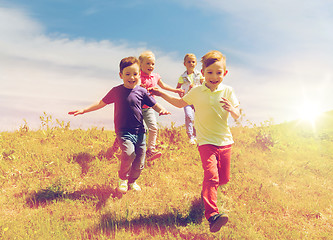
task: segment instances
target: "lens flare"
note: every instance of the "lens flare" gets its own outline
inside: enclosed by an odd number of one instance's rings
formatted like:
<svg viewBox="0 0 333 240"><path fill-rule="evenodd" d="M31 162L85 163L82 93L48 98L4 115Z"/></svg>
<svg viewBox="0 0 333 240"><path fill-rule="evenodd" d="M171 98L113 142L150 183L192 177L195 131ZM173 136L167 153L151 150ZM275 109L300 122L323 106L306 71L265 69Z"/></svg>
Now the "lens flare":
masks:
<svg viewBox="0 0 333 240"><path fill-rule="evenodd" d="M305 102L303 106L299 109L299 118L303 120L313 122L319 117L322 112L319 105L311 102Z"/></svg>

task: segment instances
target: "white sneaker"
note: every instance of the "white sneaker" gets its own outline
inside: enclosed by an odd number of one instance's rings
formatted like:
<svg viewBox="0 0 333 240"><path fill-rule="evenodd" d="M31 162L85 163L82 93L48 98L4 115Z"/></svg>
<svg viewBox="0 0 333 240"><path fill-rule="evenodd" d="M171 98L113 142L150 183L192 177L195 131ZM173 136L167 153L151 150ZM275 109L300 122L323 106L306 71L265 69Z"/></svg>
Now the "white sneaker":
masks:
<svg viewBox="0 0 333 240"><path fill-rule="evenodd" d="M119 184L117 188L117 189L119 192L124 194L125 193L128 191L128 180L125 180L119 179L119 183L117 184Z"/></svg>
<svg viewBox="0 0 333 240"><path fill-rule="evenodd" d="M137 191L141 191L141 187L135 182L133 183L128 184L129 188L129 189Z"/></svg>
<svg viewBox="0 0 333 240"><path fill-rule="evenodd" d="M197 139L195 138L193 138L189 140L189 143L192 145L196 145L197 143Z"/></svg>

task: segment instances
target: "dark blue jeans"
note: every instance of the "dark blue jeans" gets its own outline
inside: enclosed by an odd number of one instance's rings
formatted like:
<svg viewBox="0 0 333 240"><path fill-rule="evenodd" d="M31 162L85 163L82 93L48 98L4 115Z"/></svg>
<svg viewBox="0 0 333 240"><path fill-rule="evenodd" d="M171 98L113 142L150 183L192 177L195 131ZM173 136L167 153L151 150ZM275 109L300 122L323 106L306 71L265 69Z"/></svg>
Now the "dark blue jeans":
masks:
<svg viewBox="0 0 333 240"><path fill-rule="evenodd" d="M146 138L145 133L134 134L127 132L118 132L117 135L117 139L122 152L121 157L120 170L119 168L118 174L120 179L124 180L128 179L128 182L131 183L135 182L139 177L144 167L145 160L146 146Z"/></svg>

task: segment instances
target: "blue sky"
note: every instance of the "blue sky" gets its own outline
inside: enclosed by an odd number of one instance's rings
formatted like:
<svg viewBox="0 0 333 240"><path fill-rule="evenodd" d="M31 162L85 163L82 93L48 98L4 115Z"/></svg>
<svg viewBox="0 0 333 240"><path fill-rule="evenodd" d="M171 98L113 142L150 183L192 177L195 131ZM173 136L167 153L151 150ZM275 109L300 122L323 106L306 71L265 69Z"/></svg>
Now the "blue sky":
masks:
<svg viewBox="0 0 333 240"><path fill-rule="evenodd" d="M224 82L234 88L246 116L250 122L259 123L272 118L277 123L296 119L305 111L310 115L317 111L333 110L332 86L333 38L333 3L329 0L288 0L272 1L256 0L252 1L240 0L229 1L215 0L172 0L168 1L152 0L115 1L109 0L85 0L77 1L55 0L0 0L0 112L0 130L12 130L23 124L23 118L33 127L40 125L39 117L45 112L60 120L71 121L73 127L103 126L113 129L112 107L74 118L66 115L68 111L83 107L100 99L112 87L121 83L118 74L118 64L122 58L131 55L137 56L144 50L152 50L156 56L156 72L160 73L164 82L176 87L178 77L185 70L182 61L184 55L190 52L196 54L199 60L207 51L218 49L226 55L229 72ZM183 110L174 108L164 101L160 101L173 115L158 118L161 124L166 124L172 121L183 125ZM199 62L197 68L202 67Z"/></svg>

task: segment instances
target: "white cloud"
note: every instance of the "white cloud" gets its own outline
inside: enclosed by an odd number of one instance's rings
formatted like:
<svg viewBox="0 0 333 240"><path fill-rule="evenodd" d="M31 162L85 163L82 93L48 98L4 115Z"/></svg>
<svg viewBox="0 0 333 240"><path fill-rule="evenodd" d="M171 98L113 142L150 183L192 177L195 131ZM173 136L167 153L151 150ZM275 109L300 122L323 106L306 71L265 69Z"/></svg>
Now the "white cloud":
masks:
<svg viewBox="0 0 333 240"><path fill-rule="evenodd" d="M10 42L19 40L22 38L29 38L37 35L44 30L42 25L30 18L27 13L23 10L16 8L17 9L11 8L4 8L0 7L0 28L2 32L0 38L2 41L5 40Z"/></svg>
<svg viewBox="0 0 333 240"><path fill-rule="evenodd" d="M208 14L214 16L214 19L221 19L221 24L217 21L208 24L216 26L220 26L224 33L224 38L234 37L233 41L240 42L257 52L258 50L269 51L267 50L276 51L271 53L276 53L284 49L288 51L299 51L304 48L318 48L327 47L332 50L331 44L333 37L333 33L331 30L333 23L333 2L329 0L320 0L316 1L310 0L287 0L273 1L255 0L251 1L243 0L226 1L214 0L185 0L177 2L191 7L196 6ZM225 45L222 49L226 49Z"/></svg>
<svg viewBox="0 0 333 240"><path fill-rule="evenodd" d="M256 122L264 121L271 117L279 122L297 117L295 109L301 105L305 94L310 99L318 100L324 110L332 109L333 98L330 93L333 88L333 71L331 65L333 61L333 33L330 29L333 24L332 3L323 0L315 1L284 0L267 3L263 1L226 1L210 0L204 1L195 0L181 2L192 6L194 4L207 13L214 14L214 19L224 18L228 26L223 25L226 38L231 34L238 39L225 40L222 46L219 38L211 38L211 44L218 49L224 49L228 52L227 63L230 71L225 80L226 84L233 86L249 120ZM0 102L0 109L16 119L10 122L17 127L17 122L22 123L23 118L37 119L45 111L57 118L70 120L73 124L78 123L85 127L99 124L113 127L113 116L111 108L75 118L68 118L66 112L75 108L83 107L99 99L112 87L119 84L118 67L121 58L131 55L138 55L147 48L145 43L139 43L134 48L125 43L115 43L111 40L95 41L82 38L71 39L56 33L47 36L44 25L30 17L28 12L21 9L0 7L0 83L0 97L5 100ZM175 53L168 53L154 50L156 57L156 72L160 73L164 82L176 87L178 76L185 70L180 57ZM173 115L169 117L160 117L161 122L175 121L183 125L183 111L161 101ZM0 117L0 128L9 122Z"/></svg>
<svg viewBox="0 0 333 240"><path fill-rule="evenodd" d="M302 104L304 92L311 99L319 100L322 109L326 111L332 109L333 98L330 93L333 88L333 71L331 65L333 61L333 33L331 29L333 25L333 2L328 0L292 0L270 1L256 0L252 1L240 0L229 1L209 0L197 0L191 1L185 0L181 2L189 7L194 5L218 19L223 20L221 26L225 38L235 38L221 43L219 38L215 39L215 43L211 43L218 49L225 49L229 54L227 63L233 62L233 58L240 59L240 63L229 64L230 73L224 81L235 87L236 92L242 101L242 105L251 120L262 121L272 116L278 122L298 117L295 110ZM215 24L216 28L220 24Z"/></svg>
<svg viewBox="0 0 333 240"><path fill-rule="evenodd" d="M113 87L121 83L118 73L120 60L124 57L133 55L137 56L146 48L142 47L132 48L125 43L115 44L108 40L100 41L92 41L84 39L70 39L60 35L46 35L42 24L30 18L27 12L12 8L0 8L0 59L1 63L0 72L0 78L1 84L0 95L4 100L0 106L3 116L14 117L12 121L2 118L0 122L1 129L5 129L8 124L14 129L26 119L34 125L44 111L56 118L69 120L76 126L89 127L93 125L105 125L109 128L113 128L113 118L112 107L106 110L103 109L93 114L89 114L72 119L67 116L67 111L84 107L100 99ZM178 73L170 72L169 69L181 69L181 65L174 61L171 55L160 53L157 57L158 65L156 69L171 86L175 86Z"/></svg>

